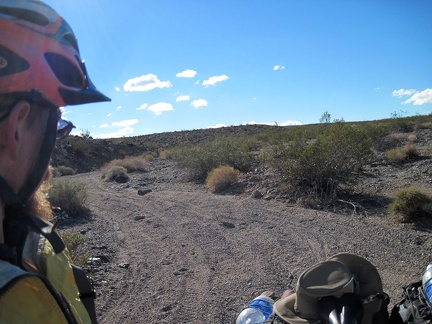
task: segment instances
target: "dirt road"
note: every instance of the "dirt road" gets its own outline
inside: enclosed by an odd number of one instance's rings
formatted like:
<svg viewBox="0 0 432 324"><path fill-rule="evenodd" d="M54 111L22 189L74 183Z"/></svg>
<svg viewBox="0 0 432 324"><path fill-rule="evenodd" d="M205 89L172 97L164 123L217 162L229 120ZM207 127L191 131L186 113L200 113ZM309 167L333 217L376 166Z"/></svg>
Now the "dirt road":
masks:
<svg viewBox="0 0 432 324"><path fill-rule="evenodd" d="M431 261L432 243L429 229L416 229L410 225L392 225L381 215L364 216L342 215L295 207L273 200L254 199L247 193L237 196L225 196L208 193L203 186L182 182L181 171L168 161L154 160L149 167L149 172L132 175L131 181L126 184L104 183L97 172L72 176L71 181L78 180L88 182L89 206L95 215L92 221L66 229L85 233L88 239L85 245L92 257L101 257L104 262L91 270L99 295L97 299L99 323L234 323L237 315L250 300L265 290L272 289L279 295L289 286L293 288L300 273L307 267L340 252L358 253L377 266L393 304L398 300L403 285L419 279L425 267ZM138 189L152 189L150 193L139 195Z"/></svg>

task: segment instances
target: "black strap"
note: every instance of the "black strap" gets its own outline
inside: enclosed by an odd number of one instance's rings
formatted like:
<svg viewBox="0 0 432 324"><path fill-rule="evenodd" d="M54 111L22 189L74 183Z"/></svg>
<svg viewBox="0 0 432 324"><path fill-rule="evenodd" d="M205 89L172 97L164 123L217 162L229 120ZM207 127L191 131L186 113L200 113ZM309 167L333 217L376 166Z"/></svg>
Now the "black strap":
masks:
<svg viewBox="0 0 432 324"><path fill-rule="evenodd" d="M12 264L16 264L17 262L17 256L16 249L10 247L5 244L0 244L0 259L8 262Z"/></svg>
<svg viewBox="0 0 432 324"><path fill-rule="evenodd" d="M42 235L50 242L53 247L56 254L62 252L65 248L65 244L61 238L54 230L54 226L50 223L34 215L26 213L24 206L12 205L5 208L5 215L4 227L5 243L8 245L17 249L19 259L25 243L25 240L30 230Z"/></svg>
<svg viewBox="0 0 432 324"><path fill-rule="evenodd" d="M72 265L73 272L78 289L80 294L80 298L84 305L91 319L92 323L97 323L95 305L94 301L96 297L96 294L92 282L88 277L84 271L80 268L74 265Z"/></svg>

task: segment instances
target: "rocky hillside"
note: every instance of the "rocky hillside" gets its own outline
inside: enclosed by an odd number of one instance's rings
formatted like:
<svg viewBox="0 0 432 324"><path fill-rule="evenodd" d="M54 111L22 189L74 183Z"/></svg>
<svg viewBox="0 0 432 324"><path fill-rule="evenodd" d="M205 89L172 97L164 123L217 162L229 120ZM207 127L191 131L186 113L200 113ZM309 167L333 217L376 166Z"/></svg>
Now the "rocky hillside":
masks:
<svg viewBox="0 0 432 324"><path fill-rule="evenodd" d="M196 144L200 142L213 139L219 136L243 136L254 135L276 128L281 128L277 126L255 125L248 125L244 126L237 126L212 129L202 129L187 131L182 131L161 133L132 137L127 137L115 139L100 139L84 138L77 136L71 136L63 141L59 141L53 154L52 161L52 166L68 166L78 171L78 173L93 171L99 169L100 166L114 159L121 159L127 156L135 156L143 154L150 151L155 151L168 148L187 143Z"/></svg>

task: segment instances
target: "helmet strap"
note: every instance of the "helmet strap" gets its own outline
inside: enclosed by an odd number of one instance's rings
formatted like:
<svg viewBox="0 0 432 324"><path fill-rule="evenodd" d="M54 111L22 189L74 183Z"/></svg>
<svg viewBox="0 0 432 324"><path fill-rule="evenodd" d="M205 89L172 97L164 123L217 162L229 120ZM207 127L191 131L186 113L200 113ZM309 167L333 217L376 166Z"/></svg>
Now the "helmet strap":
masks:
<svg viewBox="0 0 432 324"><path fill-rule="evenodd" d="M56 109L49 109L49 115L47 123L44 137L38 157L35 165L32 171L28 175L26 181L20 190L18 196L23 203L27 202L30 198L36 191L41 182L45 175L48 166L50 161L51 156L56 140L57 125L58 119L58 115Z"/></svg>

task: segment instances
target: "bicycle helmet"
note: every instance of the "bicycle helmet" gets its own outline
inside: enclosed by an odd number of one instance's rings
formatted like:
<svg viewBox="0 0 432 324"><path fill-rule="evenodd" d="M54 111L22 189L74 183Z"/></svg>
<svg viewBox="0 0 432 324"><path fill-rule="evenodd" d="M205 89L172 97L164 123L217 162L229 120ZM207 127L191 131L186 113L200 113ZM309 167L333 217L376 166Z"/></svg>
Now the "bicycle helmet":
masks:
<svg viewBox="0 0 432 324"><path fill-rule="evenodd" d="M17 94L29 96L35 101L47 102L56 107L104 101L110 101L110 99L97 90L89 78L84 63L81 58L76 38L70 26L56 11L41 1L37 0L0 0L0 94Z"/></svg>

